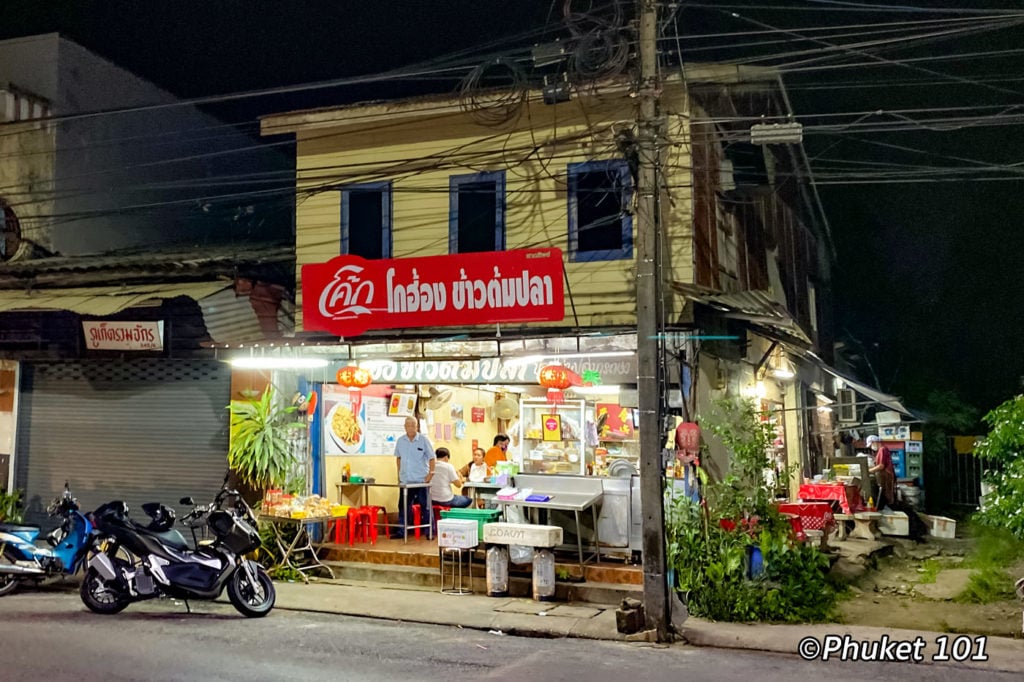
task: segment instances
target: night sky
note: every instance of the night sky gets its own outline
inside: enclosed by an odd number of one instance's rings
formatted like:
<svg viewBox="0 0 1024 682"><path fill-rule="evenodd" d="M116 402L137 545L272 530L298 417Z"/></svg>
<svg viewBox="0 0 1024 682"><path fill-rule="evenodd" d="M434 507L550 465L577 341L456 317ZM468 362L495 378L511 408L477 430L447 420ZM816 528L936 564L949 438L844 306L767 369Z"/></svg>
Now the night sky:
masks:
<svg viewBox="0 0 1024 682"><path fill-rule="evenodd" d="M669 59L679 48L693 61L743 57L798 69L784 74L794 108L805 129L805 144L831 226L838 258L834 273L837 337L859 356L860 377L922 409L931 390L951 390L983 411L1021 391L1024 374L1024 285L1021 229L1024 221L1024 56L1024 1L905 0L900 2L823 0L688 2L666 31L682 38L661 43ZM382 72L469 50L476 54L568 36L560 22L563 0L471 1L218 0L149 2L121 0L3 0L0 10L0 39L56 31L183 98L259 90ZM210 112L253 129L256 115L299 108L450 89L454 81L421 79L252 98L211 106ZM603 8L610 3L573 1L573 9ZM904 41L911 30L920 36L916 43ZM630 17L633 3L623 3L623 12ZM862 26L889 21L890 28Z"/></svg>

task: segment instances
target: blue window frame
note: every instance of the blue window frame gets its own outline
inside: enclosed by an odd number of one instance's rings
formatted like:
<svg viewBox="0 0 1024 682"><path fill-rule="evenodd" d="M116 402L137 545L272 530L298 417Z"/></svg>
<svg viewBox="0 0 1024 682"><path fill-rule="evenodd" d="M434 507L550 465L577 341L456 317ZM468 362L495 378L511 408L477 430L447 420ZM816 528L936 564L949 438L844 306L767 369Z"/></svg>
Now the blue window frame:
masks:
<svg viewBox="0 0 1024 682"><path fill-rule="evenodd" d="M633 191L630 170L625 159L568 164L568 211L569 261L580 262L631 259L633 255L633 223L630 209Z"/></svg>
<svg viewBox="0 0 1024 682"><path fill-rule="evenodd" d="M495 171L450 177L449 240L449 254L505 250L505 171Z"/></svg>
<svg viewBox="0 0 1024 682"><path fill-rule="evenodd" d="M390 258L392 253L392 190L390 181L346 185L341 188L341 255L355 255L370 259Z"/></svg>

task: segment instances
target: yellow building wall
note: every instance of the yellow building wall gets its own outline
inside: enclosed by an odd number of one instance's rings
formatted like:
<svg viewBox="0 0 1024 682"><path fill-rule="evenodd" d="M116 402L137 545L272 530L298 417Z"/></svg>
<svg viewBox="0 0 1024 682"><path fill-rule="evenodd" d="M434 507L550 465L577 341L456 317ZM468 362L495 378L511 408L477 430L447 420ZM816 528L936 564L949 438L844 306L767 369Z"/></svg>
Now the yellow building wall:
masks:
<svg viewBox="0 0 1024 682"><path fill-rule="evenodd" d="M303 130L297 135L297 305L297 330L301 330L301 265L327 261L340 253L341 184L392 180L393 258L448 254L449 176L500 170L506 171L506 248L555 247L564 250L567 281L564 322L528 324L530 328L573 324L573 303L581 326L635 326L635 278L636 226L634 221L634 256L632 260L568 263L568 198L566 188L567 164L624 157L616 144L616 132L630 128L635 118L635 99L622 92L599 97L586 97L552 106L530 101L513 130L482 126L462 111L407 119L379 120ZM662 206L664 224L663 271L666 280L691 281L693 272L690 164L685 98L666 99L666 132L670 143L665 147Z"/></svg>

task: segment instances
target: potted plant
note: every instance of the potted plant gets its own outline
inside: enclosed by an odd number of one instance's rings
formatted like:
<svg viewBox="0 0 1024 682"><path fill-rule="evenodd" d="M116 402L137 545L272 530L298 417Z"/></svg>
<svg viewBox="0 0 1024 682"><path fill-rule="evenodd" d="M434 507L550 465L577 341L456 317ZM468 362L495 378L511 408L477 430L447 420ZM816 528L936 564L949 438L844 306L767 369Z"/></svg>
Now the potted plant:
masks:
<svg viewBox="0 0 1024 682"><path fill-rule="evenodd" d="M295 419L296 406L281 405L273 388L269 386L257 400L234 400L228 407L231 413L230 438L228 461L242 483L261 493L267 488L285 487L293 478L297 469L304 470L304 462L297 459L289 436L292 432L306 428L305 422Z"/></svg>

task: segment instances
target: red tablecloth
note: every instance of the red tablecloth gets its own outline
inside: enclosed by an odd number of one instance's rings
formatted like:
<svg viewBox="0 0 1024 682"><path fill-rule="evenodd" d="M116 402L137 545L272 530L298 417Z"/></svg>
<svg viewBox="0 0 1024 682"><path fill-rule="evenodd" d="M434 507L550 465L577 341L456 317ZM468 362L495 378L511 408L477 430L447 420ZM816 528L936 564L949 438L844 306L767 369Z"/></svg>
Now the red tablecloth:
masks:
<svg viewBox="0 0 1024 682"><path fill-rule="evenodd" d="M798 494L801 501L837 501L843 513L848 514L865 509L858 486L852 485L846 485L839 483L819 483L817 484L804 484L800 485Z"/></svg>
<svg viewBox="0 0 1024 682"><path fill-rule="evenodd" d="M801 519L801 524L804 529L819 530L829 532L835 523L830 502L800 502L796 503L782 503L778 504L779 513L796 515Z"/></svg>

